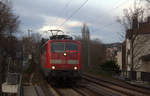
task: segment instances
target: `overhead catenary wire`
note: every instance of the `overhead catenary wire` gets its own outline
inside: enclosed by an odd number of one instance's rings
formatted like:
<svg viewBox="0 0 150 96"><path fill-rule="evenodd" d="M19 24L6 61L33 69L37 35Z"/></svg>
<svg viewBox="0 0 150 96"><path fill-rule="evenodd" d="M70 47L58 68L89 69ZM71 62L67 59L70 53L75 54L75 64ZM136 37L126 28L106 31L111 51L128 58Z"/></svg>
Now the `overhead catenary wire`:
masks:
<svg viewBox="0 0 150 96"><path fill-rule="evenodd" d="M122 6L122 4L128 3L127 2L127 0L124 1L118 5L109 10L110 11L111 11L118 8ZM114 23L111 23L107 24L100 28L102 29L106 28L106 27L114 25ZM62 23L58 29L65 24L73 15L72 14L69 18L69 19L67 19ZM87 2L89 0L85 1L82 5L84 6ZM83 8L82 7L82 6L78 8L79 9ZM103 17L105 16L104 14ZM102 20L101 19L101 21L102 21Z"/></svg>
<svg viewBox="0 0 150 96"><path fill-rule="evenodd" d="M89 0L86 0L83 4L70 15L63 23L59 25L57 29L59 29L61 27L70 19L84 6L88 1ZM118 8L123 4L126 4L124 3L128 1L126 0L125 1L115 7L114 7L108 11L111 11ZM101 29L105 28L105 27L113 25L115 23L112 23L104 25ZM69 2L65 5L68 6ZM103 16L105 16L104 14ZM65 8L65 7L64 6L64 8Z"/></svg>
<svg viewBox="0 0 150 96"><path fill-rule="evenodd" d="M120 4L116 6L112 9L110 9L110 11L114 9L116 9L123 5L124 3L125 5L128 0L124 0L124 1L120 3Z"/></svg>
<svg viewBox="0 0 150 96"><path fill-rule="evenodd" d="M105 25L100 29L103 29L109 26L114 25L114 23L110 23ZM134 4L133 2L135 9L137 7L135 5L137 5L136 3L138 2L135 0L133 0ZM125 4L125 2L122 2L120 5L115 7L115 8L119 8L122 4ZM141 1L141 0L139 0L138 4L139 6ZM125 1L126 1L127 0L125 0Z"/></svg>
<svg viewBox="0 0 150 96"><path fill-rule="evenodd" d="M88 1L89 0L86 0L78 9L73 12L73 14L68 17L58 28L58 29L66 23L69 19L73 17L73 15L77 13ZM109 10L110 11L111 11L120 7L120 5L121 7L123 3L124 4L128 1L126 0L124 1L118 5ZM110 23L105 25L100 29L103 29L114 24L115 23ZM102 16L105 17L105 15ZM101 19L101 21L102 21L102 20Z"/></svg>
<svg viewBox="0 0 150 96"><path fill-rule="evenodd" d="M126 3L128 1L126 0L122 2L121 3L116 5L117 6L114 6L110 9L108 10L109 12L114 10L120 7L121 5ZM105 16L108 16L105 14L103 14L100 16L101 20L99 21L103 21ZM117 0L119 1L121 0ZM117 3L117 2L116 1L116 3ZM97 19L97 18L96 17L96 19Z"/></svg>
<svg viewBox="0 0 150 96"><path fill-rule="evenodd" d="M126 0L117 6L109 10L111 11L120 7L121 5L126 3L128 1ZM114 23L110 23L105 25L99 28L101 29L101 30L106 28L106 27L114 25ZM98 28L96 31L99 30ZM104 14L104 16L105 16L105 15Z"/></svg>
<svg viewBox="0 0 150 96"><path fill-rule="evenodd" d="M58 29L64 25L68 20L74 16L74 14L75 14L89 1L87 0L83 3L83 4L70 15L61 25L59 25L57 29ZM115 7L110 10L110 11L118 8L123 4L126 2L122 2L122 3ZM70 3L71 2L68 2L63 9L65 9ZM109 24L107 25L111 25L113 24ZM105 16L104 14L103 16ZM126 1L127 0L125 0L125 1ZM105 26L106 26L106 25L105 24Z"/></svg>
<svg viewBox="0 0 150 96"><path fill-rule="evenodd" d="M57 20L53 20L56 22L60 19L58 18L65 13L65 11L72 1L73 0L69 0L62 9L56 19Z"/></svg>
<svg viewBox="0 0 150 96"><path fill-rule="evenodd" d="M62 24L61 23L57 29L59 29L61 27L70 19L83 7L88 1L89 0L85 0L87 1L83 2L83 4L70 15Z"/></svg>
<svg viewBox="0 0 150 96"><path fill-rule="evenodd" d="M128 1L126 0L125 1L116 6L109 10L110 11L114 10L120 7L121 7L121 5L126 3ZM105 15L102 16L105 17ZM101 22L103 20L102 18ZM110 25L112 24L107 24Z"/></svg>
<svg viewBox="0 0 150 96"><path fill-rule="evenodd" d="M125 1L116 6L109 10L110 11L111 11L120 7L122 6L120 5L127 3L127 0L125 0ZM113 24L115 23L110 23L108 24L107 24L100 28L101 29L103 29L109 26L115 25ZM102 22L102 21L103 20L99 21ZM104 14L103 17L105 16Z"/></svg>

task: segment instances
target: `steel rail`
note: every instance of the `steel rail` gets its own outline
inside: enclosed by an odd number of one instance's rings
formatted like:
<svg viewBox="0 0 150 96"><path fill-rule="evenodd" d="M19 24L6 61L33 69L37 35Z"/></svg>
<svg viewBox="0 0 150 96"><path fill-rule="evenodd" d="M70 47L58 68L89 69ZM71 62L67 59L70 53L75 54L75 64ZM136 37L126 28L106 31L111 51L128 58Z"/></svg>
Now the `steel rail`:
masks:
<svg viewBox="0 0 150 96"><path fill-rule="evenodd" d="M121 85L118 84L110 81L98 78L91 76L86 74L86 76L84 73L83 78L83 79L88 80L86 81L92 82L101 86L106 87L119 92L124 94L129 95L135 96L136 95L132 93L135 92L137 96L138 93L139 94L143 94L147 96L150 96L150 93L147 91L139 90L134 88L133 90L133 88ZM111 85L116 86L120 88L124 89L126 90L122 90L115 88L111 87L113 86L108 86L108 84ZM128 89L128 93L127 91Z"/></svg>

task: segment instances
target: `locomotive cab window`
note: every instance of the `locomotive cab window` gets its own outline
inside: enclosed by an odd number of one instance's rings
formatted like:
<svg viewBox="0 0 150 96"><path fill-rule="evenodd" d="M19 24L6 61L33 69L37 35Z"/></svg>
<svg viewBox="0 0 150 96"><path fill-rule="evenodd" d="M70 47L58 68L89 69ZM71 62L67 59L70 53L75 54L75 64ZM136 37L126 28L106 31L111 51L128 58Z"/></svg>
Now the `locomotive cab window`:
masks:
<svg viewBox="0 0 150 96"><path fill-rule="evenodd" d="M77 51L78 49L78 45L73 43L66 43L65 46L65 50L70 50Z"/></svg>
<svg viewBox="0 0 150 96"><path fill-rule="evenodd" d="M78 45L74 43L65 43L59 42L55 42L51 44L51 51L54 52L59 52L72 51L70 50L77 51L78 49Z"/></svg>
<svg viewBox="0 0 150 96"><path fill-rule="evenodd" d="M64 50L65 46L64 47L65 44L64 43L56 42L54 43L52 43L51 46L51 51L54 52L64 52L65 48Z"/></svg>

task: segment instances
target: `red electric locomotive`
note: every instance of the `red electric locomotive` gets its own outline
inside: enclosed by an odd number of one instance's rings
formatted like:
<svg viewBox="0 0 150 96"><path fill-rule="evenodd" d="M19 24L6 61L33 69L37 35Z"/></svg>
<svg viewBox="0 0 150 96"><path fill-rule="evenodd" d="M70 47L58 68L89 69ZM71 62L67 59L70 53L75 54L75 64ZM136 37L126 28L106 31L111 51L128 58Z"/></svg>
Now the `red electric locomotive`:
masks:
<svg viewBox="0 0 150 96"><path fill-rule="evenodd" d="M72 37L65 35L53 35L43 46L42 44L41 51L41 67L42 71L47 78L52 81L53 80L60 80L60 78L63 79L72 78L72 80L80 80L81 78L81 45L79 41L73 40L72 41Z"/></svg>

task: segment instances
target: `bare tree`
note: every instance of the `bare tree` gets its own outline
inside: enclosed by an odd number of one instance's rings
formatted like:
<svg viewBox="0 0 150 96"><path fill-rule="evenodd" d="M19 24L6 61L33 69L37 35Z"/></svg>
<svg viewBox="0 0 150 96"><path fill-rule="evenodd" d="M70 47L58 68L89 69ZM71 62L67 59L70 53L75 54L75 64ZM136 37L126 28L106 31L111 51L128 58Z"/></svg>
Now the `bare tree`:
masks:
<svg viewBox="0 0 150 96"><path fill-rule="evenodd" d="M98 71L101 64L102 64L106 61L105 60L106 55L105 57L106 53L105 54L106 50L105 46L100 40L96 39L95 40L91 40L90 43L90 53L91 57L90 55L91 62L90 60L91 66L89 67L93 68Z"/></svg>
<svg viewBox="0 0 150 96"><path fill-rule="evenodd" d="M10 36L12 35L12 33L16 32L19 25L18 15L17 17L14 13L13 15L11 8L4 4L5 3L0 2L0 35L5 34L6 34Z"/></svg>
<svg viewBox="0 0 150 96"><path fill-rule="evenodd" d="M13 37L13 33L17 32L17 31L19 24L18 16L17 16L14 14L13 13L10 7L11 6L7 6L9 5L2 3L4 2L0 2L0 48L1 54L0 54L1 56L0 57L2 57L4 58L0 60L2 60L0 64L0 79L3 79L3 80L0 80L0 85L4 79L4 78L4 76L3 76L6 71L7 65L7 59L8 55L14 57L16 56L16 51L17 47L16 45L18 40L17 39L14 35ZM0 90L1 92L1 87Z"/></svg>
<svg viewBox="0 0 150 96"><path fill-rule="evenodd" d="M23 37L23 38L22 42L23 40L24 55L26 58L28 62L26 65L27 66L28 66L26 70L26 74L30 76L28 76L29 80L29 83L32 84L32 82L35 77L39 71L40 67L39 69L40 65L39 67L40 57L40 49L41 43L40 45L41 41L40 43L41 39L41 35L39 33L35 33L33 34L29 37ZM28 57L32 56L32 58L30 58ZM34 70L33 68L34 66Z"/></svg>
<svg viewBox="0 0 150 96"><path fill-rule="evenodd" d="M129 50L131 63L130 66L129 65L131 71L135 70L140 66L139 63L136 63L138 59L135 59L140 55L138 54L142 54L143 52L143 50L141 46L139 49L138 45L139 46L143 43L147 41L147 39L142 39L145 38L141 36L142 33L140 29L139 30L139 25L143 23L144 21L144 15L145 9L139 5L138 6L135 2L134 8L132 10L131 8L127 9L124 10L124 16L120 19L118 19L118 22L123 25L124 28L126 33L125 32L126 37L129 41L130 45L130 50Z"/></svg>
<svg viewBox="0 0 150 96"><path fill-rule="evenodd" d="M1 48L6 50L7 52L7 54L12 55L10 56L14 57L13 55L15 54L17 38L14 36L13 37L13 33L17 32L18 26L19 28L19 23L18 16L17 16L13 13L12 12L11 8L7 5L1 2L0 3L0 39L1 37L0 42L0 44Z"/></svg>
<svg viewBox="0 0 150 96"><path fill-rule="evenodd" d="M105 59L105 51L106 53L105 49L106 50L105 46L101 41L97 39L93 40L89 40L90 44L89 42L90 46L90 55L89 53L90 57L90 67L87 65L88 61L88 53L87 44L86 46L87 41L83 40L82 38L78 36L79 37L75 37L75 40L79 40L81 43L82 52L81 50L82 54L82 67L84 71L89 71L89 69L93 69L92 70L94 69L94 71L98 71L99 69L100 64L104 63Z"/></svg>
<svg viewBox="0 0 150 96"><path fill-rule="evenodd" d="M37 43L41 41L41 35L38 33L34 33L31 35L31 39L32 37L33 42Z"/></svg>
<svg viewBox="0 0 150 96"><path fill-rule="evenodd" d="M150 0L144 0L147 1L149 4L150 2Z"/></svg>

